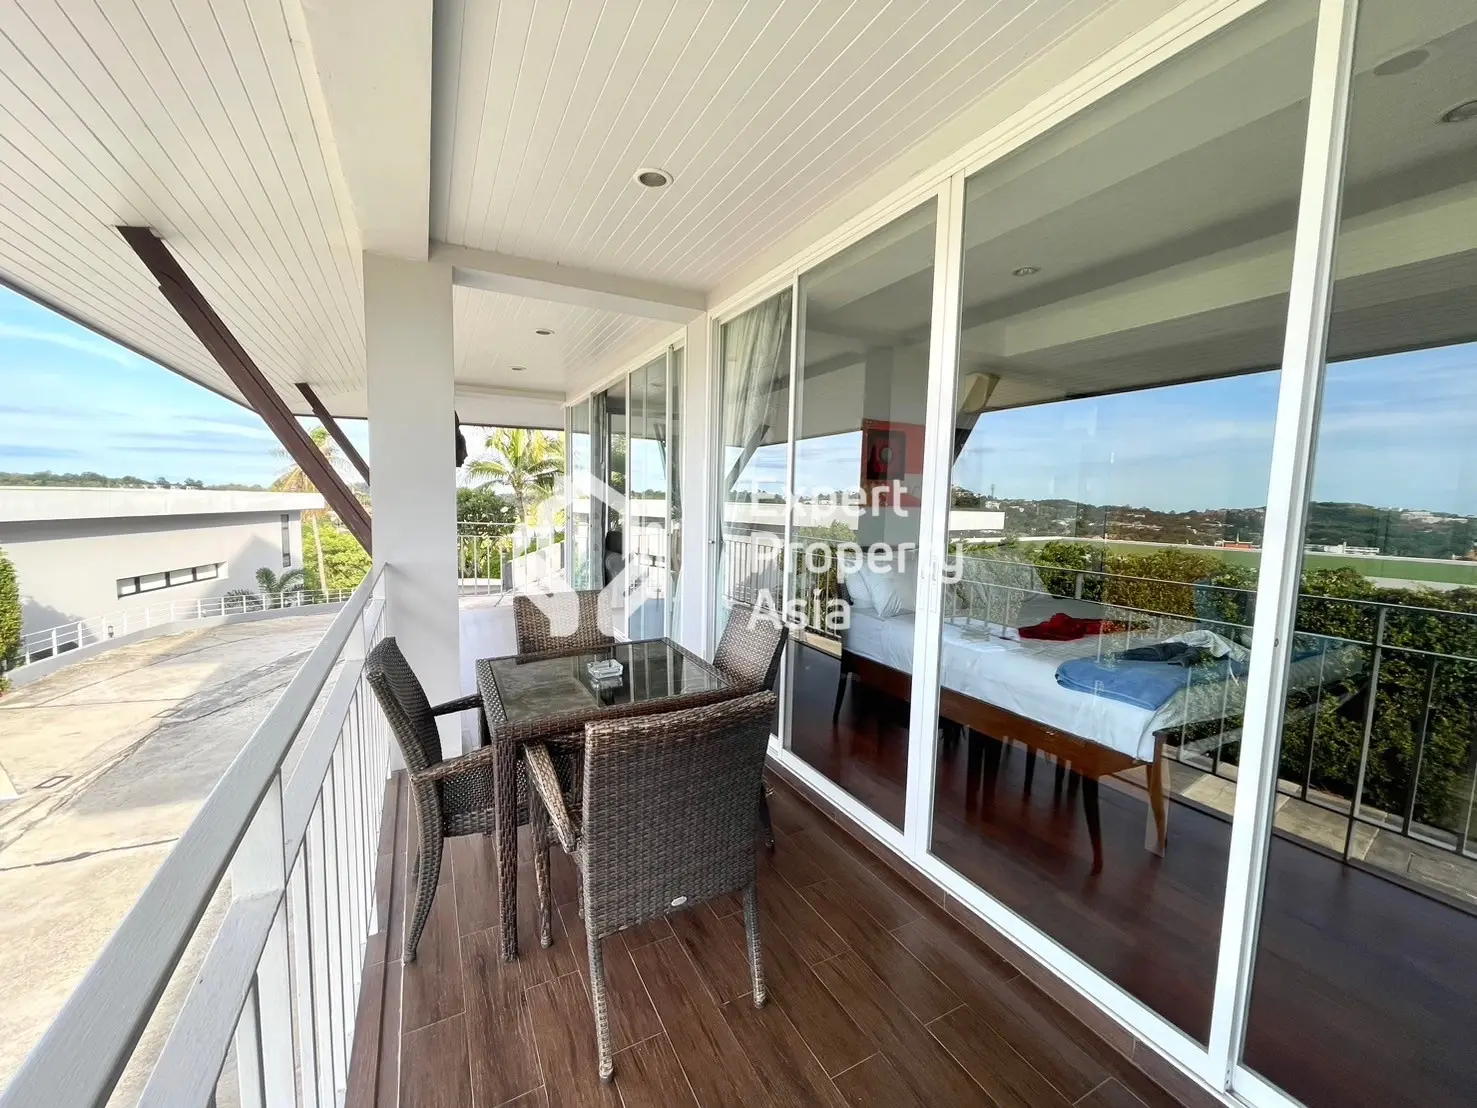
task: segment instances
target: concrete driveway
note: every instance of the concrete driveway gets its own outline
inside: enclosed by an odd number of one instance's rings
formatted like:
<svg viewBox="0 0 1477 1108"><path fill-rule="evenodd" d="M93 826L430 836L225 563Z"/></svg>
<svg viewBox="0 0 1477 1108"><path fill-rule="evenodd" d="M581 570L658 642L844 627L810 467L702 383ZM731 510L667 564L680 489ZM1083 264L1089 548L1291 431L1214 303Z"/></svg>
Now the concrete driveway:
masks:
<svg viewBox="0 0 1477 1108"><path fill-rule="evenodd" d="M225 768L279 696L332 620L332 615L306 615L189 632L128 645L64 669L0 699L0 780L9 777L16 798L0 801L0 1060L0 1089L6 1084L189 822ZM156 1055L171 1015L215 927L208 917L162 1008L140 1047L139 1060ZM113 1104L129 1104L141 1089L142 1066L131 1067Z"/></svg>

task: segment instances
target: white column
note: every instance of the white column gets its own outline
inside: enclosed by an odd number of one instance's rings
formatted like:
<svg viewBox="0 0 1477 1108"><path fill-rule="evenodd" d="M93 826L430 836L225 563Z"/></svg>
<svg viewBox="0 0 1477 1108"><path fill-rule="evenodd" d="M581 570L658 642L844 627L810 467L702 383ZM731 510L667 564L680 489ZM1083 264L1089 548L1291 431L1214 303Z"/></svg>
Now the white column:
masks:
<svg viewBox="0 0 1477 1108"><path fill-rule="evenodd" d="M680 474L682 511L682 557L680 626L674 627L671 635L692 651L705 655L708 647L708 624L712 617L716 545L716 514L712 474L709 467L715 440L721 435L715 424L717 379L715 359L710 354L711 317L705 313L687 326L683 364Z"/></svg>
<svg viewBox="0 0 1477 1108"><path fill-rule="evenodd" d="M447 265L398 259L366 252L363 257L374 559L387 567L387 631L394 636L433 704L460 696L455 497L452 272ZM462 751L460 718L452 714L439 720L443 753L449 757Z"/></svg>

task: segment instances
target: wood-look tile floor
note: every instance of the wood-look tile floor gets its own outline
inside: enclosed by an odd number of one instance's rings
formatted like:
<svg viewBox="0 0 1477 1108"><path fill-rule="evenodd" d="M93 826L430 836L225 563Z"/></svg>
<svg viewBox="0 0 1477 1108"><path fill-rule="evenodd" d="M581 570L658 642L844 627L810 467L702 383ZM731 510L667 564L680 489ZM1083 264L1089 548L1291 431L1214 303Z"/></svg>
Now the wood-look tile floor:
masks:
<svg viewBox="0 0 1477 1108"><path fill-rule="evenodd" d="M553 948L539 948L533 923L535 893L527 857L520 859L520 957L513 965L500 962L493 841L479 836L454 840L416 962L402 967L399 958L404 903L407 795L392 796L394 834L382 843L380 896L388 905L388 931L371 942L347 1103L356 1108L477 1108L599 1105L666 1108L689 1105L906 1106L1002 1105L1012 1108L1161 1108L1178 1103L932 903L782 785L772 800L779 848L760 862L760 913L769 1003L757 1010L750 999L740 900L732 896L607 939L605 957L616 1053L616 1081L600 1084L587 982L588 966L573 869L561 855L553 863L558 910Z"/></svg>

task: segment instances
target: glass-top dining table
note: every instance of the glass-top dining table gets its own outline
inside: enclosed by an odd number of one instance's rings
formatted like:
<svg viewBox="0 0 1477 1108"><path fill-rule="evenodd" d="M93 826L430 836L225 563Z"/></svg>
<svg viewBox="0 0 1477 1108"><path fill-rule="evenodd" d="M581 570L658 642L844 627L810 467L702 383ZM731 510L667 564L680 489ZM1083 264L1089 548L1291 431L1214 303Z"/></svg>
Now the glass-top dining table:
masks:
<svg viewBox="0 0 1477 1108"><path fill-rule="evenodd" d="M554 751L582 748L586 722L671 711L709 704L732 696L739 690L707 662L667 638L618 643L599 649L480 659L475 666L477 689L482 701L481 724L482 743L492 748L498 877L504 962L517 956L517 796L518 762L523 744L543 742ZM613 659L622 664L620 679L602 682L590 673L589 665Z"/></svg>

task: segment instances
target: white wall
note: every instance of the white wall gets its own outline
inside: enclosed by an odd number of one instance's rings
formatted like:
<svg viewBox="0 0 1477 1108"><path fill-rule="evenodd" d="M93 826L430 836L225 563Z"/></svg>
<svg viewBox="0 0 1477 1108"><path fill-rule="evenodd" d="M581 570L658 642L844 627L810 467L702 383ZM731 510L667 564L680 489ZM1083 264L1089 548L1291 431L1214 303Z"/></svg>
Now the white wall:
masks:
<svg viewBox="0 0 1477 1108"><path fill-rule="evenodd" d="M80 619L136 607L221 595L234 588L255 588L255 573L262 565L283 573L280 512L247 515L57 520L0 523L0 545L15 567L22 601L23 631L29 633ZM209 582L199 582L118 598L117 579L225 562L224 575ZM292 567L302 567L300 511L288 513Z"/></svg>

